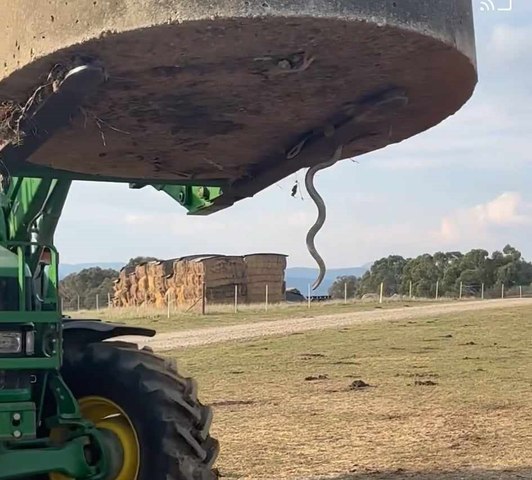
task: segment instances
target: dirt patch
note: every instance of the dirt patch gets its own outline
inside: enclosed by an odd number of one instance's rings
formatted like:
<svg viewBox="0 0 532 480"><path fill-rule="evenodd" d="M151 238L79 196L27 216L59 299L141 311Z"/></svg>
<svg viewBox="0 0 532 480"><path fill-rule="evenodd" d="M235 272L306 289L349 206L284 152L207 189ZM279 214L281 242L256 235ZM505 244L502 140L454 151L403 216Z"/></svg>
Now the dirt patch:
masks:
<svg viewBox="0 0 532 480"><path fill-rule="evenodd" d="M2 102L0 105L0 145L6 142L16 141L18 137L18 129L17 122L22 112L22 110L20 106L14 102Z"/></svg>
<svg viewBox="0 0 532 480"><path fill-rule="evenodd" d="M246 406L255 404L257 402L250 400L224 400L220 401L210 402L210 406L214 407L235 406Z"/></svg>
<svg viewBox="0 0 532 480"><path fill-rule="evenodd" d="M395 375L396 377L417 378L439 378L440 376L439 374L430 372L426 372L428 373L407 373L403 374L399 373Z"/></svg>
<svg viewBox="0 0 532 480"><path fill-rule="evenodd" d="M436 386L439 384L431 380L416 380L414 383L415 386Z"/></svg>
<svg viewBox="0 0 532 480"><path fill-rule="evenodd" d="M303 353L299 355L302 357L310 357L315 358L315 357L319 358L323 358L327 356L325 354L317 353Z"/></svg>
<svg viewBox="0 0 532 480"><path fill-rule="evenodd" d="M326 374L318 374L320 375L311 376L307 376L305 379L305 381L311 382L312 381L319 381L328 380L329 378L330 377Z"/></svg>
<svg viewBox="0 0 532 480"><path fill-rule="evenodd" d="M424 355L422 354L427 354L431 352L440 350L439 348L435 347L425 346L427 347L422 347L420 350L412 351L413 354Z"/></svg>
<svg viewBox="0 0 532 480"><path fill-rule="evenodd" d="M369 388L372 386L370 385L364 381L359 379L360 380L356 380L351 383L349 389L352 390L357 391Z"/></svg>

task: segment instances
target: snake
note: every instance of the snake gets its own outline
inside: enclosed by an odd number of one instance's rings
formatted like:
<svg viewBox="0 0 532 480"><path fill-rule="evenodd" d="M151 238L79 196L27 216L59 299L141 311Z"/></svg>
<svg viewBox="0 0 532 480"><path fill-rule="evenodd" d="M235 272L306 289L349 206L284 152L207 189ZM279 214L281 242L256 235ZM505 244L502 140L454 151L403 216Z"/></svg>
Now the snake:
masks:
<svg viewBox="0 0 532 480"><path fill-rule="evenodd" d="M310 254L316 262L319 268L319 273L317 278L312 285L312 290L316 290L322 283L326 273L327 268L325 262L317 250L315 243L316 236L322 228L326 219L326 206L322 198L315 187L314 183L315 175L320 171L330 167L337 163L342 157L343 146L339 146L330 160L314 166L307 171L305 178L305 184L307 191L317 208L318 212L318 216L316 221L307 233L306 242L307 248Z"/></svg>

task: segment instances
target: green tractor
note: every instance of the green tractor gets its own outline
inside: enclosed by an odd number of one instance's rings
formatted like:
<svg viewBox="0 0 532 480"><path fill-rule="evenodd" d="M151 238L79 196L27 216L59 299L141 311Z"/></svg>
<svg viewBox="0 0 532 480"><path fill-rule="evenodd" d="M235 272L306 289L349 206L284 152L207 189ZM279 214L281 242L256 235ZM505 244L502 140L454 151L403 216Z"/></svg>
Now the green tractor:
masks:
<svg viewBox="0 0 532 480"><path fill-rule="evenodd" d="M471 0L341 0L291 1L281 0L194 2L186 0L50 1L0 0L0 57L5 65L0 76L0 480L214 480L218 443L209 434L213 411L199 401L196 382L179 374L171 361L119 338L156 335L154 330L92 320L76 320L63 316L58 288L59 255L54 245L54 235L73 180L128 183L132 189L149 187L168 195L191 214L204 215L227 208L303 168L309 168L306 185L320 215L307 240L310 251L321 267L319 283L326 268L314 245L314 237L325 220L325 205L313 185L314 173L343 159L354 157L399 142L433 126L457 111L471 95L477 80Z"/></svg>

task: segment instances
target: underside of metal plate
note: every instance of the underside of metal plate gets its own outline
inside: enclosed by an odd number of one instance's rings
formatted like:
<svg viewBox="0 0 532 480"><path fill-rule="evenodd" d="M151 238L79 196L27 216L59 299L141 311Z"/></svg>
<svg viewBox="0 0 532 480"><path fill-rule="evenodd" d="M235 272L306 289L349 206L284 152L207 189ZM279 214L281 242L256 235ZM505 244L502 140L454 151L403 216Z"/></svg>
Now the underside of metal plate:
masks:
<svg viewBox="0 0 532 480"><path fill-rule="evenodd" d="M68 127L56 134L20 168L27 175L64 175L84 179L170 183L219 183L232 189L234 197L246 197L301 168L321 163L337 143L343 143L343 158L356 156L403 140L429 128L455 113L470 97L477 81L471 0L294 0L241 1L153 0L54 0L39 2L31 0L0 0L0 28L4 35L0 42L0 58L3 63L0 79L0 132L4 141L16 133L17 117L25 108L52 92L68 69L87 62L103 65L109 80L84 105ZM389 96L399 98L398 104L375 115L363 113Z"/></svg>

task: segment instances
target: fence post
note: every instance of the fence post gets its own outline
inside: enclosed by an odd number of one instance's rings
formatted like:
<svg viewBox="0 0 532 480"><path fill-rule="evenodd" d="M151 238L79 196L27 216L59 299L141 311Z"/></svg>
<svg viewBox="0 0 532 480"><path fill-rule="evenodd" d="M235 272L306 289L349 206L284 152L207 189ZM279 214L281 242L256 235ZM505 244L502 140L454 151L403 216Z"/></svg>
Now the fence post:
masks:
<svg viewBox="0 0 532 480"><path fill-rule="evenodd" d="M505 297L505 287L504 283L502 283L501 288L501 298L504 299Z"/></svg>
<svg viewBox="0 0 532 480"><path fill-rule="evenodd" d="M77 310L79 313L80 309L80 297L78 294L77 299Z"/></svg>
<svg viewBox="0 0 532 480"><path fill-rule="evenodd" d="M481 299L484 300L484 295L485 285L486 284L482 283L481 288Z"/></svg>
<svg viewBox="0 0 532 480"><path fill-rule="evenodd" d="M438 300L439 298L439 280L437 280L436 285L436 292L435 299Z"/></svg>
<svg viewBox="0 0 532 480"><path fill-rule="evenodd" d="M520 299L524 298L522 296L522 286L519 287L520 295Z"/></svg>
<svg viewBox="0 0 532 480"><path fill-rule="evenodd" d="M412 281L410 281L409 284L409 298L412 299Z"/></svg>
<svg viewBox="0 0 532 480"><path fill-rule="evenodd" d="M459 298L461 301L462 297L463 287L463 282L460 282Z"/></svg>
<svg viewBox="0 0 532 480"><path fill-rule="evenodd" d="M111 308L112 304L111 303L111 295L112 294L108 293L108 308Z"/></svg>
<svg viewBox="0 0 532 480"><path fill-rule="evenodd" d="M344 285L344 304L347 304L347 282L345 282Z"/></svg>
<svg viewBox="0 0 532 480"><path fill-rule="evenodd" d="M381 282L380 289L379 303L382 304L383 302L383 296L384 282Z"/></svg>
<svg viewBox="0 0 532 480"><path fill-rule="evenodd" d="M309 310L311 307L311 286L312 285L308 284L307 298L308 306Z"/></svg>
<svg viewBox="0 0 532 480"><path fill-rule="evenodd" d="M234 309L235 313L238 313L238 286L239 285L235 284L234 299Z"/></svg>
<svg viewBox="0 0 532 480"><path fill-rule="evenodd" d="M267 284L265 287L265 310L268 311L269 299L269 287Z"/></svg>
<svg viewBox="0 0 532 480"><path fill-rule="evenodd" d="M205 315L206 313L206 285L204 281L202 284L202 304L201 302L202 315Z"/></svg>
<svg viewBox="0 0 532 480"><path fill-rule="evenodd" d="M99 311L99 294L96 294L96 310Z"/></svg>
<svg viewBox="0 0 532 480"><path fill-rule="evenodd" d="M64 310L64 299L65 298L61 297L61 311L63 314Z"/></svg>

